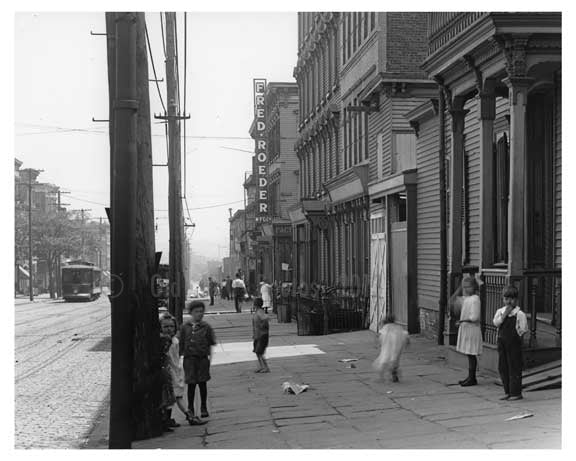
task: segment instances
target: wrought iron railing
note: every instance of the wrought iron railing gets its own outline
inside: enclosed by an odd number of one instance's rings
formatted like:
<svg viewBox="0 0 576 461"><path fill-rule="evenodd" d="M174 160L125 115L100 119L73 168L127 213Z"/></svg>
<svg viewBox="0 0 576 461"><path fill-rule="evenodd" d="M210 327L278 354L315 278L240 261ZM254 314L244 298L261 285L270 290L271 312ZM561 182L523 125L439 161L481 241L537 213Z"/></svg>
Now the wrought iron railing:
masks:
<svg viewBox="0 0 576 461"><path fill-rule="evenodd" d="M428 55L430 56L453 39L464 32L474 23L490 13L484 12L432 12L428 14L428 45L429 43Z"/></svg>
<svg viewBox="0 0 576 461"><path fill-rule="evenodd" d="M284 317L286 312L297 324L298 335L323 335L333 333L359 330L368 328L369 316L369 296L361 289L354 287L318 287L310 290L283 290L279 288L275 290L274 307L280 315L281 311L283 321L289 321Z"/></svg>
<svg viewBox="0 0 576 461"><path fill-rule="evenodd" d="M497 329L493 324L493 318L497 310L503 306L502 291L510 282L519 288L519 305L526 314L529 322L529 332L527 340L527 346L533 348L551 346L559 346L561 342L561 269L537 270L527 270L522 277L508 277L505 270L495 270L484 270L482 276L484 283L482 290L482 327L485 343L496 345L497 341Z"/></svg>

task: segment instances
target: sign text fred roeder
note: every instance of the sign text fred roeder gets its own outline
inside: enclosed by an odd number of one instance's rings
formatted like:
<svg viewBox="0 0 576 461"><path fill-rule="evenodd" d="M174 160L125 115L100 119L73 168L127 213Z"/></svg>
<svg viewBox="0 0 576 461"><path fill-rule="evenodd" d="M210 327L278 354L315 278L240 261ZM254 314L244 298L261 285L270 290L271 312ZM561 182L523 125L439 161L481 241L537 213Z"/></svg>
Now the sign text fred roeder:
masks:
<svg viewBox="0 0 576 461"><path fill-rule="evenodd" d="M269 220L268 212L267 179L267 165L268 161L267 154L266 125L265 100L266 79L253 79L254 89L255 119L255 132L256 144L255 153L256 157L257 199L257 211L256 222L264 222Z"/></svg>

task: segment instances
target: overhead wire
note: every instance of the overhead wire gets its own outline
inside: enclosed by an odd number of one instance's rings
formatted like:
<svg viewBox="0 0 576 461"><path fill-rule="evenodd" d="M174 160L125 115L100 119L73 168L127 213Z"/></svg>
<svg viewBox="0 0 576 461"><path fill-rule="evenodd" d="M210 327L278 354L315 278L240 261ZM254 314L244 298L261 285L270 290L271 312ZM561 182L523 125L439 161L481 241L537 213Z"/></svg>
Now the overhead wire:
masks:
<svg viewBox="0 0 576 461"><path fill-rule="evenodd" d="M145 33L147 42L148 50L150 58L156 86L159 98L164 111L165 114L166 112L166 107L161 93L157 75L154 62L154 59L151 47L148 30L146 22L145 23Z"/></svg>

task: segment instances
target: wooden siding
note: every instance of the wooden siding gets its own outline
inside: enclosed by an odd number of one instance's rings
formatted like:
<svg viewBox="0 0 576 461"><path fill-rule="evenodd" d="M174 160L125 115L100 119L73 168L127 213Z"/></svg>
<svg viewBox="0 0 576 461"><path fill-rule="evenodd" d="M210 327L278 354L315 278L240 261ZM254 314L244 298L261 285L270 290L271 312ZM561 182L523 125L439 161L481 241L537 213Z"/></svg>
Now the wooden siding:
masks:
<svg viewBox="0 0 576 461"><path fill-rule="evenodd" d="M390 170L390 163L392 116L392 100L383 96L380 102L380 111L369 115L369 180L373 181L378 179L377 166L377 150L378 152L377 140L378 134L382 132L382 148L383 156L382 160L383 176L388 175Z"/></svg>
<svg viewBox="0 0 576 461"><path fill-rule="evenodd" d="M438 158L438 148L439 136L438 125L439 121L438 116L421 123L417 143L417 279L418 307L437 310L440 293L440 210Z"/></svg>
<svg viewBox="0 0 576 461"><path fill-rule="evenodd" d="M465 109L470 110L465 118L464 143L465 160L464 158L465 172L464 185L465 191L464 195L467 212L463 219L463 223L467 221L468 231L466 235L467 261L468 264L480 266L480 235L481 231L480 224L480 190L481 186L480 179L480 126L478 118L478 100L472 97L465 105Z"/></svg>
<svg viewBox="0 0 576 461"><path fill-rule="evenodd" d="M562 138L562 107L561 76L560 72L557 77L556 88L554 119L555 143L555 163L554 167L555 185L554 193L555 207L555 217L554 221L555 225L554 263L556 268L561 268L562 264Z"/></svg>

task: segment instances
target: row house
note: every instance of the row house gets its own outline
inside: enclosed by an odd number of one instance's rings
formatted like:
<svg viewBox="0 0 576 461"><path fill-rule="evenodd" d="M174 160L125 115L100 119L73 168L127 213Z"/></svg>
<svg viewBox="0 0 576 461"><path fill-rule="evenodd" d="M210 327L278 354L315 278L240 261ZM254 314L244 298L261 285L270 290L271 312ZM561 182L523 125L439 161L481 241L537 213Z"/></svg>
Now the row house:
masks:
<svg viewBox="0 0 576 461"><path fill-rule="evenodd" d="M266 174L267 188L267 201L269 222L256 224L254 231L255 244L256 281L266 280L270 283L275 282L291 281L292 265L292 230L288 212L299 199L299 163L293 147L296 140L297 127L299 115L299 106L298 85L293 82L269 82L264 90L265 122L266 129L264 135L266 141L268 161ZM256 139L256 118L250 127L250 135ZM252 176L257 177L255 169Z"/></svg>
<svg viewBox="0 0 576 461"><path fill-rule="evenodd" d="M341 144L340 109L340 78L339 73L341 57L340 32L340 13L303 12L298 14L298 60L294 72L299 91L299 112L298 135L294 147L299 162L300 180L299 201L289 212L292 225L294 245L294 282L297 286L310 288L313 284L323 285L336 283L341 277L343 272L337 262L343 259L336 249L339 227L335 215L330 208L329 192L324 185L335 178L343 171L340 160Z"/></svg>
<svg viewBox="0 0 576 461"><path fill-rule="evenodd" d="M502 305L501 290L508 283L517 284L521 294L521 305L528 315L530 327L527 344L532 351L547 351L554 356L561 341L561 13L532 13L436 12L428 14L428 50L421 67L442 91L406 115L408 121L419 129L416 143L418 196L417 215L417 293L423 327L445 338L449 344L454 344L456 331L453 319L445 319L445 298L457 286L464 272L477 273L484 280L482 324L485 344L496 345L497 333L491 321L496 309ZM485 359L495 365L495 349L489 346ZM433 229L445 227L447 231L440 239Z"/></svg>

